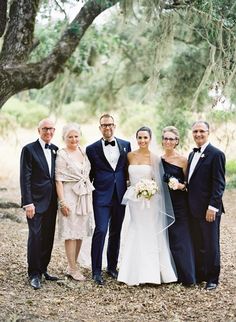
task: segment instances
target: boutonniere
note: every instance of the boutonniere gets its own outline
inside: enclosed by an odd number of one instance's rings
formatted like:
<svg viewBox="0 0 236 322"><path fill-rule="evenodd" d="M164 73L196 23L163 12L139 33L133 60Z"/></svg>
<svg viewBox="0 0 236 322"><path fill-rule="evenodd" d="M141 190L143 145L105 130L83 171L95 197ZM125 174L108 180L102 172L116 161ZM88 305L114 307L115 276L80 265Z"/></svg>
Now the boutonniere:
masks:
<svg viewBox="0 0 236 322"><path fill-rule="evenodd" d="M126 148L125 147L123 148L124 152L126 152Z"/></svg>
<svg viewBox="0 0 236 322"><path fill-rule="evenodd" d="M53 149L52 151L55 156L57 153L57 151Z"/></svg>
<svg viewBox="0 0 236 322"><path fill-rule="evenodd" d="M200 157L202 158L206 157L205 156L204 152L203 155L202 153Z"/></svg>

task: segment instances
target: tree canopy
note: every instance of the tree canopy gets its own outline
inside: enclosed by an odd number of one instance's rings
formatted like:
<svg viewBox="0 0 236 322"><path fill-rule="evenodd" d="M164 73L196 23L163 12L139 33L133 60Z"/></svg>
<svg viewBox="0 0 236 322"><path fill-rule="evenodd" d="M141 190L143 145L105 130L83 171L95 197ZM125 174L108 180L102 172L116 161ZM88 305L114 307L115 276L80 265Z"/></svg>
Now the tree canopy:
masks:
<svg viewBox="0 0 236 322"><path fill-rule="evenodd" d="M190 1L186 0L141 0L93 0L83 1L83 6L71 23L66 15L63 19L53 20L50 14L44 16L46 23L42 24L42 16L53 6L65 14L64 3L77 4L75 0L46 2L37 0L14 0L10 2L6 0L0 2L0 35L2 39L0 58L0 108L13 95L25 90L42 88L56 80L55 85L59 82L61 94L68 83L61 86L63 81L60 75L68 74L72 77L79 78L80 89L74 92L81 98L88 91L96 95L85 95L92 110L99 104L114 103L120 93L132 100L133 95L139 96L141 102L159 99L160 107L163 111L175 108L176 114L187 107L192 111L200 111L209 86L216 88L219 84L230 97L234 97L236 62L236 6L233 0ZM95 18L116 4L118 5L118 15L113 22L104 26L102 33L92 25ZM70 92L66 91L67 95L61 95L70 102ZM84 82L88 82L90 86L84 87ZM99 69L102 74L93 73Z"/></svg>

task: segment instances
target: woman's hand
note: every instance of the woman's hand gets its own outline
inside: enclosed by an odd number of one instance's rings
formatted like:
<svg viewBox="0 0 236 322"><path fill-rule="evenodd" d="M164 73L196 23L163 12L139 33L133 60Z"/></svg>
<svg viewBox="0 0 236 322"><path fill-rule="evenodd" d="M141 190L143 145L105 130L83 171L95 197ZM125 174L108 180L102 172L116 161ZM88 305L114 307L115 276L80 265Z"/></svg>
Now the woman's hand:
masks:
<svg viewBox="0 0 236 322"><path fill-rule="evenodd" d="M61 207L61 211L64 217L65 215L65 217L69 216L70 210L70 209L65 203L64 206Z"/></svg>
<svg viewBox="0 0 236 322"><path fill-rule="evenodd" d="M70 212L70 208L69 207L63 199L62 199L58 201L58 208L61 209L62 214L67 217L68 216Z"/></svg>

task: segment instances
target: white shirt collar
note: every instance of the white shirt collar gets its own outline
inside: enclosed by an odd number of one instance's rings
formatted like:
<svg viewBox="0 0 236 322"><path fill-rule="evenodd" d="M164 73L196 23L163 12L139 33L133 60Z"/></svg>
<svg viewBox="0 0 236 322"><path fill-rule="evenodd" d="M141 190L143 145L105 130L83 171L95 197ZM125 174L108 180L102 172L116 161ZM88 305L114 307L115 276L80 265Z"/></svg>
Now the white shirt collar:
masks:
<svg viewBox="0 0 236 322"><path fill-rule="evenodd" d="M46 142L44 141L40 138L39 137L39 142L43 150L45 147ZM51 144L49 143L48 143L49 145Z"/></svg>
<svg viewBox="0 0 236 322"><path fill-rule="evenodd" d="M203 153L203 152L208 145L209 143L209 141L206 142L206 143L201 146L201 153Z"/></svg>

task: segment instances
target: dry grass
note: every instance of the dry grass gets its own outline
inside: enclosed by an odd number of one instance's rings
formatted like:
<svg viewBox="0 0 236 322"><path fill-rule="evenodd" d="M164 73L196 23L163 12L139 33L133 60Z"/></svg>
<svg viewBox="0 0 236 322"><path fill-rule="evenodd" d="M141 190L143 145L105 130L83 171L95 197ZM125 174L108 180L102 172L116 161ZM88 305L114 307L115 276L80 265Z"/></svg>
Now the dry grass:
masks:
<svg viewBox="0 0 236 322"><path fill-rule="evenodd" d="M95 286L91 280L91 273L89 269L84 269L84 274L88 277L86 282L77 282L69 280L63 274L66 265L65 261L63 245L56 239L49 271L61 277L60 282L45 282L40 290L34 291L28 284L26 272L26 257L27 225L22 210L14 208L8 209L0 209L0 228L1 232L0 247L1 251L0 258L0 282L1 286L0 299L0 321L110 321L131 321L218 321L224 321L229 322L236 321L235 292L235 246L236 242L235 225L235 205L236 191L227 191L225 195L225 202L227 213L223 218L221 231L222 259L222 269L220 285L215 291L208 292L203 289L203 285L193 288L186 288L177 284L162 285L158 286L146 285L135 287L129 287L107 278L105 287ZM5 191L1 191L1 197L6 200L13 201L19 201L18 188L14 187ZM18 217L20 222L15 222ZM0 187L4 186L0 182Z"/></svg>

